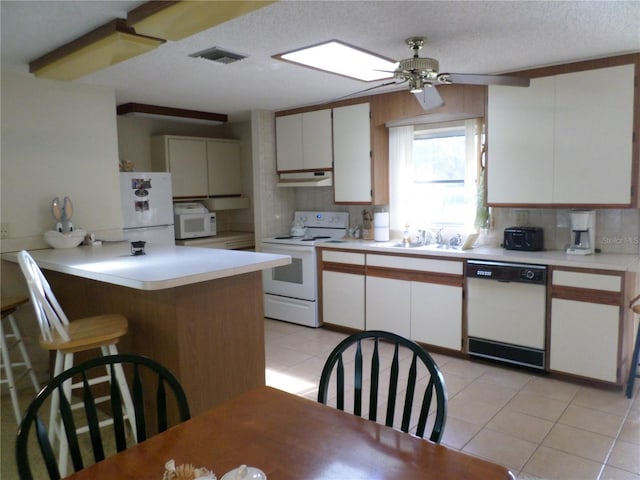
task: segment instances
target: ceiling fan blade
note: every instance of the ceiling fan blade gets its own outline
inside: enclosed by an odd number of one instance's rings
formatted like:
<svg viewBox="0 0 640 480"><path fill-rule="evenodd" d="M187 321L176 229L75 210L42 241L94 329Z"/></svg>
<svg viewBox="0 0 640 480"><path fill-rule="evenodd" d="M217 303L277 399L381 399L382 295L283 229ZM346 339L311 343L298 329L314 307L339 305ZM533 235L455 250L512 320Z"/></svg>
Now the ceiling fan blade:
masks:
<svg viewBox="0 0 640 480"><path fill-rule="evenodd" d="M390 81L361 90L343 96L338 98L333 99L331 102L339 101L340 100L359 95L360 94L376 89L391 85L399 85L403 83L405 83L405 81L399 82L394 81Z"/></svg>
<svg viewBox="0 0 640 480"><path fill-rule="evenodd" d="M501 75L464 74L452 73L442 73L438 75L438 80L442 83L471 84L469 85L494 85L513 86L528 87L530 84L530 79L525 77Z"/></svg>
<svg viewBox="0 0 640 480"><path fill-rule="evenodd" d="M429 110L437 108L444 105L444 101L435 87L425 85L422 92L418 92L414 93L419 102L422 106L424 110Z"/></svg>

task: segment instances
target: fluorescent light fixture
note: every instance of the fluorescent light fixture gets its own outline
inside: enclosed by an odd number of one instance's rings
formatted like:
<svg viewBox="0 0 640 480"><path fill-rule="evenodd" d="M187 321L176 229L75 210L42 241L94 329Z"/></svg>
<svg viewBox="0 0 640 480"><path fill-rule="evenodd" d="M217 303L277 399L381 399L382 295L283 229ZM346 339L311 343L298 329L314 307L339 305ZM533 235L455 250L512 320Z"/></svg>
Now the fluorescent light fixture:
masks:
<svg viewBox="0 0 640 480"><path fill-rule="evenodd" d="M337 40L332 40L321 44L311 46L285 53L274 55L273 58L340 75L367 82L375 81L393 77L393 72L397 66L396 62L356 47L344 43Z"/></svg>
<svg viewBox="0 0 640 480"><path fill-rule="evenodd" d="M114 20L40 57L29 64L29 71L39 77L58 80L73 80L110 66L153 49L164 43L163 39L155 38L136 34L123 20Z"/></svg>
<svg viewBox="0 0 640 480"><path fill-rule="evenodd" d="M134 27L137 33L177 41L268 5L275 2L266 0L249 1L239 0L218 0L214 1L149 1L127 13L127 25Z"/></svg>

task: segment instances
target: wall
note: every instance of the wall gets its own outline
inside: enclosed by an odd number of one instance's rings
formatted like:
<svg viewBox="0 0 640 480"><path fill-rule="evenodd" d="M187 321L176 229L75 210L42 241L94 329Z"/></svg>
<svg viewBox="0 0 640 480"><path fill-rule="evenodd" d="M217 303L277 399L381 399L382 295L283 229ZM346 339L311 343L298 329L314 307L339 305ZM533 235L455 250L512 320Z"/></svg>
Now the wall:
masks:
<svg viewBox="0 0 640 480"><path fill-rule="evenodd" d="M50 207L53 198L68 196L73 200L74 211L72 220L75 225L90 231L110 233L119 232L122 224L119 196L113 193L119 191L115 96L112 89L101 87L37 79L31 76L2 73L1 121L1 219L9 224L10 238L1 240L1 252L47 247L42 234L55 226ZM16 314L36 371L41 378L46 378L48 369L48 355L36 344L39 332L32 308L27 306L20 309ZM17 264L2 261L2 295L27 294L26 285Z"/></svg>
<svg viewBox="0 0 640 480"><path fill-rule="evenodd" d="M30 76L6 73L2 75L1 184L1 219L9 224L9 238L2 240L2 252L31 248L42 248L46 245L41 235L55 225L50 206L54 197L69 196L73 202L74 211L72 220L75 226L91 231L108 231L121 228L122 223L119 197L113 198L113 192L119 189L114 91L108 88L38 79Z"/></svg>
<svg viewBox="0 0 640 480"><path fill-rule="evenodd" d="M278 179L276 168L275 133L275 118L273 112L260 110L251 112L251 124L253 155L253 176L254 210L256 249L259 250L259 242L261 238L278 235L289 231L290 226L296 206L295 189L283 189L276 186Z"/></svg>

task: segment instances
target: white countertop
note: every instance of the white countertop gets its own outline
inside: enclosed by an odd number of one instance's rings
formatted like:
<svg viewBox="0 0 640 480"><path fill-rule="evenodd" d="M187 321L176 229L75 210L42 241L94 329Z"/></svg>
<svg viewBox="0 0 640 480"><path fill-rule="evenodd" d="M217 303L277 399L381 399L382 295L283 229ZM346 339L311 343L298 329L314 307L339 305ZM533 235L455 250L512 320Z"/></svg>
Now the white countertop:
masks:
<svg viewBox="0 0 640 480"><path fill-rule="evenodd" d="M378 242L367 240L348 240L317 243L318 247L354 250L362 250L368 253L382 252L418 256L433 256L453 258L525 263L558 266L599 269L636 272L640 271L640 256L631 254L603 253L598 253L591 255L571 255L559 250L530 252L507 250L497 247L478 247L467 250L445 249L437 249L434 245L410 248L389 246L400 241Z"/></svg>
<svg viewBox="0 0 640 480"><path fill-rule="evenodd" d="M142 290L159 290L242 274L261 270L291 263L291 256L243 251L176 246L160 246L146 245L146 255L131 256L129 242L106 243L99 246L83 246L75 248L34 250L29 252L40 268L85 278ZM5 260L17 262L16 252L2 255Z"/></svg>

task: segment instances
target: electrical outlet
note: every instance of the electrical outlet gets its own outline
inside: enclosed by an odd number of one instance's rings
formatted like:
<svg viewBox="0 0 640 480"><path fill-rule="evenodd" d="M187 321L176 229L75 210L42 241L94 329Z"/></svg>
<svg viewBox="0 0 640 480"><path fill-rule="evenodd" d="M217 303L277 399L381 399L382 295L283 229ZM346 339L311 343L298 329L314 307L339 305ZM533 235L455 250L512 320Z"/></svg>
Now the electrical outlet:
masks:
<svg viewBox="0 0 640 480"><path fill-rule="evenodd" d="M1 222L0 225L0 238L3 239L7 238L10 236L9 223L7 222Z"/></svg>
<svg viewBox="0 0 640 480"><path fill-rule="evenodd" d="M517 226L526 226L528 223L529 218L529 214L528 210L516 210L515 214L516 216L516 222Z"/></svg>

